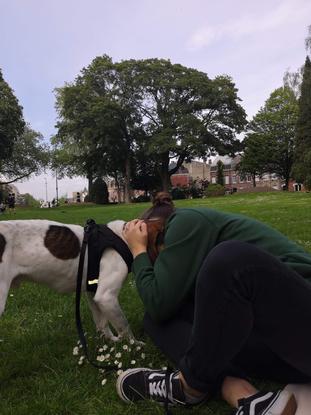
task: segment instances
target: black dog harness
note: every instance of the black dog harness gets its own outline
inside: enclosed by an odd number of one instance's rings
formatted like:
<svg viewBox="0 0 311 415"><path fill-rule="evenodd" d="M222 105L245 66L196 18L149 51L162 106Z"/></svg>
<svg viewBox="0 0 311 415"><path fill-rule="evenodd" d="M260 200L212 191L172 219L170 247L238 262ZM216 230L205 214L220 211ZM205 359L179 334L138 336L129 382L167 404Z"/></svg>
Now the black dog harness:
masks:
<svg viewBox="0 0 311 415"><path fill-rule="evenodd" d="M103 252L108 248L116 249L127 265L129 273L131 270L131 266L133 261L133 257L126 243L106 225L97 225L94 220L90 220L87 222L88 230L87 228L88 236L88 260L86 289L86 291L96 292L98 282L98 278L100 270L100 262Z"/></svg>
<svg viewBox="0 0 311 415"><path fill-rule="evenodd" d="M109 247L115 249L122 257L126 263L130 272L133 259L131 252L125 242L105 225L97 225L93 219L88 219L84 228L84 235L81 248L77 275L76 294L76 322L79 338L86 358L92 365L98 368L106 369L106 372L118 369L115 365L108 366L106 365L99 365L90 359L88 352L87 344L82 324L80 312L80 308L81 292L86 248L88 245L88 259L87 284L86 289L89 291L95 292L97 287L101 256L105 249Z"/></svg>

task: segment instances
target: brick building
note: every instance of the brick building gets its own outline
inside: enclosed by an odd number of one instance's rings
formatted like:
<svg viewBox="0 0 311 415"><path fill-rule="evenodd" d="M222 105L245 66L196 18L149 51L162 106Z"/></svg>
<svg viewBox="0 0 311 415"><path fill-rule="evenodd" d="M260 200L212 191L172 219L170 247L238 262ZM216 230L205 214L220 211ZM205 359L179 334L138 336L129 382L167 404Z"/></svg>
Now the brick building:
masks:
<svg viewBox="0 0 311 415"><path fill-rule="evenodd" d="M210 166L211 162L207 163L199 161L193 161L190 163L185 163L180 167L176 173L171 176L171 183L173 187L190 186L194 182L198 180L206 180L210 181L211 176L210 175ZM172 164L170 168L174 167Z"/></svg>

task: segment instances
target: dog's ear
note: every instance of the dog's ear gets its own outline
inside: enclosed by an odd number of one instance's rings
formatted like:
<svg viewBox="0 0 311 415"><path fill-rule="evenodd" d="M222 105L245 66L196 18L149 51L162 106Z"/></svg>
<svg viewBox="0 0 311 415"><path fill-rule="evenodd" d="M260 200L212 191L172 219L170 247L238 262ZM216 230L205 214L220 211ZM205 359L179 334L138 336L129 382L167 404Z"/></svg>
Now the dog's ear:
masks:
<svg viewBox="0 0 311 415"><path fill-rule="evenodd" d="M147 252L152 263L154 264L155 261L160 252L163 248L164 238L164 224L165 224L164 220L160 219L158 220L148 220L146 221L148 233L148 243Z"/></svg>

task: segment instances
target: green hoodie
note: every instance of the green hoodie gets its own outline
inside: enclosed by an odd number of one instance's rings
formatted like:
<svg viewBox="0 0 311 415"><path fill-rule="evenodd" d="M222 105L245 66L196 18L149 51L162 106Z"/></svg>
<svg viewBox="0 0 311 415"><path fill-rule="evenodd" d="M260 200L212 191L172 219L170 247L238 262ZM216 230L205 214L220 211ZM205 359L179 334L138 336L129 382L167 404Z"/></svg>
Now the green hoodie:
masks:
<svg viewBox="0 0 311 415"><path fill-rule="evenodd" d="M231 240L237 240L251 243L273 255L297 272L303 277L311 279L311 255L279 232L260 222L245 216L223 212L207 208L178 208L169 218L166 224L164 246L153 267L146 252L135 257L133 267L137 288L146 310L155 321L162 321L171 318L188 296L194 293L195 281L202 263L209 252L220 242Z"/></svg>

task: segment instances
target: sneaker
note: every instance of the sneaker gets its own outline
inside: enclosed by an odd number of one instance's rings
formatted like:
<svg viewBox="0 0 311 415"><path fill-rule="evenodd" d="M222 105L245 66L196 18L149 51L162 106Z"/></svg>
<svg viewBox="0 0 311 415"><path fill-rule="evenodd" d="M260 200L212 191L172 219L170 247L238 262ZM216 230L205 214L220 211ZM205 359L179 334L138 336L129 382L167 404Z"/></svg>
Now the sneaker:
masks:
<svg viewBox="0 0 311 415"><path fill-rule="evenodd" d="M235 413L237 415L295 415L297 407L296 399L293 394L289 392L284 390L275 392L260 392L247 398L241 399L238 402L239 407Z"/></svg>
<svg viewBox="0 0 311 415"><path fill-rule="evenodd" d="M119 376L116 385L118 394L122 400L128 403L146 399L155 401L163 405L186 405L186 398L178 375L179 371L170 372L165 370L152 370L145 368L138 368L134 369L128 369Z"/></svg>

